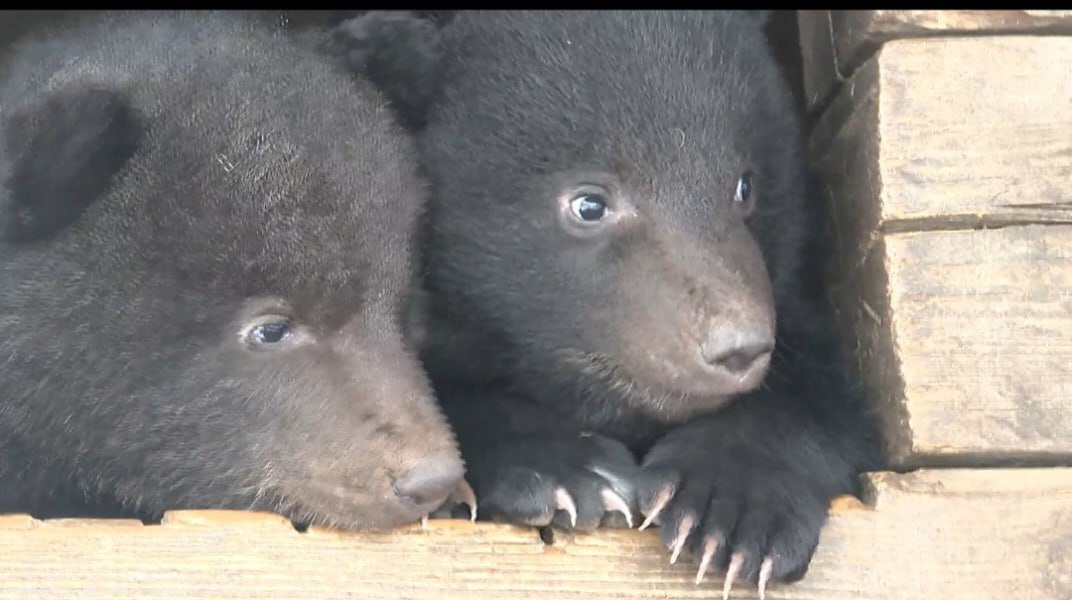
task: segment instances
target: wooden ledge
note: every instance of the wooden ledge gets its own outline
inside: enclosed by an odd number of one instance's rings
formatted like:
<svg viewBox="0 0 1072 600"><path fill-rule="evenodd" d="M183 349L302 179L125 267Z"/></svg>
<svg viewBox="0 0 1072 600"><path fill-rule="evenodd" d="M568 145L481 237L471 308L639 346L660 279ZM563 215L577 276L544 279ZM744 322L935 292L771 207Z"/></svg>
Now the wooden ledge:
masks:
<svg viewBox="0 0 1072 600"><path fill-rule="evenodd" d="M1072 10L989 10L797 10L800 41L803 60L803 77L807 110L813 114L821 112L832 94L885 43L893 40L932 37L951 38L1014 35L1072 35ZM996 60L987 64L1001 65Z"/></svg>
<svg viewBox="0 0 1072 600"><path fill-rule="evenodd" d="M535 530L457 520L432 520L424 530L418 525L381 533L346 533L313 528L302 534L276 515L219 511L172 511L160 526L125 520L36 520L24 515L0 516L0 598L294 598L461 599L718 598L722 578L712 575L699 587L693 583L696 565L690 558L671 566L655 531L606 530L591 534L556 533L553 544L543 544ZM767 598L1072 598L1072 468L924 471L903 475L881 473L868 476L867 506L849 499L838 501L807 579L794 585L772 587ZM737 585L733 598L756 598L752 586Z"/></svg>

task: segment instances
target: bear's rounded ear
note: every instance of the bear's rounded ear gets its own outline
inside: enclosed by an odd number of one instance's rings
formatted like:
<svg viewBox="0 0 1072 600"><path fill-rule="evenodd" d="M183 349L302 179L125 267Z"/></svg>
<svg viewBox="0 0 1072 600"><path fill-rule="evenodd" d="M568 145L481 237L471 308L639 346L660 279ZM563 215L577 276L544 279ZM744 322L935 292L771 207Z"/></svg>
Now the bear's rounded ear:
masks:
<svg viewBox="0 0 1072 600"><path fill-rule="evenodd" d="M21 243L48 237L75 221L89 204L104 194L113 177L128 161L136 149L144 132L141 120L125 93L93 84L74 83L43 94L32 102L14 110L0 120L0 177L4 178L0 192L0 235L11 242Z"/></svg>
<svg viewBox="0 0 1072 600"><path fill-rule="evenodd" d="M755 22L756 26L762 28L766 26L769 22L773 12L773 10L747 10L742 12Z"/></svg>
<svg viewBox="0 0 1072 600"><path fill-rule="evenodd" d="M349 69L373 82L387 97L401 117L411 127L419 127L424 123L428 105L440 88L439 68L443 54L440 26L433 20L404 11L370 11L362 15L346 20L333 28L325 44L326 51L341 57Z"/></svg>

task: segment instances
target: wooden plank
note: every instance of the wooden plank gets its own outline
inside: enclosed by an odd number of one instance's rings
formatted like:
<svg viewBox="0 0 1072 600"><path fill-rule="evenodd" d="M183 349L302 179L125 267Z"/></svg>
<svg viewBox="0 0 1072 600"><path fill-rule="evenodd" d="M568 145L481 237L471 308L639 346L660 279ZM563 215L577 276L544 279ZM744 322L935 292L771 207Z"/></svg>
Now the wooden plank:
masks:
<svg viewBox="0 0 1072 600"><path fill-rule="evenodd" d="M158 526L38 521L18 516L0 518L0 598L170 598L435 598L444 600L492 597L501 600L516 598L712 598L721 590L720 578L714 575L698 586L693 583L695 564L688 560L670 565L654 531L605 531L582 535L556 534L554 543L546 546L532 529L444 520L387 533L343 533L313 529L303 535L272 514L209 512L172 513ZM906 475L876 474L869 477L866 508L854 502L841 502L827 527L807 578L797 584L772 586L767 598L853 599L860 598L1072 598L1072 469L1018 470L1001 471L924 471ZM755 598L751 586L737 586L734 598Z"/></svg>
<svg viewBox="0 0 1072 600"><path fill-rule="evenodd" d="M928 455L984 453L1018 458L1036 454L1072 457L1072 331L1072 226L1048 227L1032 226L983 231L932 232L891 235L885 239L886 270L890 281L891 327L900 360L912 453Z"/></svg>
<svg viewBox="0 0 1072 600"><path fill-rule="evenodd" d="M1072 10L845 10L840 11L801 11L798 17L804 65L804 79L809 111L820 112L841 82L848 78L886 42L897 39L943 36L985 36L1026 34L1037 35L1072 35Z"/></svg>
<svg viewBox="0 0 1072 600"><path fill-rule="evenodd" d="M1003 222L1072 222L1072 122L1072 38L1005 37L950 40L892 41L882 52L879 83L878 132L883 145L879 172L883 182L884 221L933 217L974 219L985 214Z"/></svg>
<svg viewBox="0 0 1072 600"><path fill-rule="evenodd" d="M983 35L987 36L1024 34L1039 35L1053 34L1064 35L1072 33L1072 10L867 10L861 11L831 11L831 26L842 75L847 75L871 56L881 45L890 40L919 37Z"/></svg>
<svg viewBox="0 0 1072 600"><path fill-rule="evenodd" d="M997 37L895 41L889 43L855 75L816 125L812 138L812 156L843 155L848 144L882 144L868 151L875 154L873 163L862 166L875 186L876 211L867 218L878 220L869 227L891 230L1026 223L1072 223L1072 104L1072 38ZM897 221L931 221L935 223L897 223Z"/></svg>
<svg viewBox="0 0 1072 600"><path fill-rule="evenodd" d="M896 467L994 465L1010 461L1051 464L1072 458L1072 375L1065 366L1072 360L1072 187L1072 38L997 37L893 41L857 71L813 129L810 152L832 211L829 232L834 238L832 297L870 401L879 407L891 459Z"/></svg>
<svg viewBox="0 0 1072 600"><path fill-rule="evenodd" d="M855 343L856 370L865 381L870 403L877 407L890 461L895 467L1024 464L1067 464L1072 456L1072 352L1072 226L1025 226L990 230L884 234L872 248L866 260L835 288L834 299L842 323Z"/></svg>

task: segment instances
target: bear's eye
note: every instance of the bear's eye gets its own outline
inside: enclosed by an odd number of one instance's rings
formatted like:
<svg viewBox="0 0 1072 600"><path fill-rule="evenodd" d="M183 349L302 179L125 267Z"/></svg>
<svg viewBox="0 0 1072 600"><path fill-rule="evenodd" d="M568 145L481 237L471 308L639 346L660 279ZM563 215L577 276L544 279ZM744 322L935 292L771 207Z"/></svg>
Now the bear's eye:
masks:
<svg viewBox="0 0 1072 600"><path fill-rule="evenodd" d="M748 203L751 197L752 191L752 176L751 172L745 172L739 179L737 184L735 196L735 202L739 204L744 205Z"/></svg>
<svg viewBox="0 0 1072 600"><path fill-rule="evenodd" d="M283 340L290 335L291 329L291 325L289 321L285 320L280 321L266 322L251 328L248 334L248 339L250 343L259 345L270 344L275 344Z"/></svg>
<svg viewBox="0 0 1072 600"><path fill-rule="evenodd" d="M607 209L605 198L597 194L586 193L578 196L570 201L570 209L574 217L585 222L596 222L600 220L605 216Z"/></svg>
<svg viewBox="0 0 1072 600"><path fill-rule="evenodd" d="M243 348L249 351L289 351L310 344L315 344L317 340L314 332L295 318L291 312L284 309L279 311L262 313L252 316L237 333L238 339Z"/></svg>

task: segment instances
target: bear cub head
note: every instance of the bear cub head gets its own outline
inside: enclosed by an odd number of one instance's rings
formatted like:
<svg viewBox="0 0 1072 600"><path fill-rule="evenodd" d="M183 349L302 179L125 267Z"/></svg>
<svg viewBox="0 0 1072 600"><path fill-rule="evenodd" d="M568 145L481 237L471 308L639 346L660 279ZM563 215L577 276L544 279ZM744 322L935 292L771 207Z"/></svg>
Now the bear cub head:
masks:
<svg viewBox="0 0 1072 600"><path fill-rule="evenodd" d="M499 356L491 373L509 371L531 397L569 412L594 427L633 417L671 424L720 408L730 399L760 386L768 372L780 318L791 318L805 229L802 142L791 96L763 37L763 17L740 11L462 11L441 27L406 15L379 13L341 24L333 36L354 69L375 79L419 137L424 163L433 184L428 249L428 288L436 299L428 364L439 379ZM461 337L479 332L468 355L455 349Z"/></svg>
<svg viewBox="0 0 1072 600"><path fill-rule="evenodd" d="M461 482L464 466L412 346L406 323L414 296L416 225L425 195L410 140L372 86L344 76L311 46L237 16L156 13L149 15L110 15L19 44L9 55L0 86L0 350L2 357L0 413L0 498L45 499L62 486L78 488L89 498L112 498L143 514L183 508L226 508L276 511L296 520L342 527L386 527L419 519L440 504Z"/></svg>

